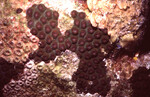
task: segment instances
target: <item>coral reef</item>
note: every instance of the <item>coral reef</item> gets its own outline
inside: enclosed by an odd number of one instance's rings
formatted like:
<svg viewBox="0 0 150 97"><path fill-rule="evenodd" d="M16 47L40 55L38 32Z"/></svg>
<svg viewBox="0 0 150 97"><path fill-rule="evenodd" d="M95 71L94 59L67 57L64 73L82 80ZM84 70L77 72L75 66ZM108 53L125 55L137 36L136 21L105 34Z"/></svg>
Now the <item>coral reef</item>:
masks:
<svg viewBox="0 0 150 97"><path fill-rule="evenodd" d="M84 58L86 59L90 59L90 57L94 57L99 56L104 57L103 52L107 54L108 54L113 47L109 41L109 37L110 38L107 34L107 30L106 29L102 30L95 28L94 28L91 26L89 21L84 20L85 16L86 16L85 13L81 12L79 13L75 11L72 11L72 16L74 19L74 25L71 30L67 30L65 34L67 35L63 36L62 36L57 25L57 21L59 14L55 11L54 11L47 9L46 8L44 5L40 4L41 5L34 5L27 10L28 27L31 29L31 33L36 36L40 39L40 45L39 50L32 54L30 56L31 59L35 59L36 61L40 61L42 60L46 62L49 62L49 60L53 60L56 56L57 55L61 55L59 54L67 49L77 53L77 55L81 58L83 53L84 54L90 55L89 58ZM38 10L41 6L43 11ZM96 55L99 53L101 53L101 55ZM87 53L87 51L91 51L89 52ZM91 53L92 54L87 54L89 53ZM81 21L81 25L80 23Z"/></svg>
<svg viewBox="0 0 150 97"><path fill-rule="evenodd" d="M62 36L58 27L57 28L58 23L57 20L59 16L58 12L54 11L51 10L47 8L42 4L38 4L38 5L35 4L31 6L33 7L28 8L26 13L28 22L27 24L28 26L31 30L30 32L34 35L38 37L40 41L40 45L38 50L35 52L30 54L30 59L33 59L38 62L42 61L49 62L49 60L54 60L57 55L61 55L59 54L67 49L71 50L72 52L76 52L78 56L81 60L79 67L81 69L78 69L76 74L73 76L75 81L77 81L77 86L81 92L86 92L95 93L97 92L103 95L106 95L110 87L109 86L109 78L106 77L106 72L105 63L106 62L102 61L109 53L113 47L109 40L110 37L107 34L107 29L99 29L92 27L89 21L85 20L86 14L82 12L72 11L71 14L72 18L74 18L74 25L71 29L66 31L64 36ZM80 73L85 74L89 73L89 78L82 78L80 77ZM96 82L100 84L91 90L90 91L90 87L93 87ZM82 87L81 85L83 81L87 82ZM99 92L98 88L102 90L104 92ZM94 71L95 68L98 68L97 71ZM89 80L91 83L91 85L88 84ZM96 81L93 83L94 79ZM104 89L103 90L104 87L108 87ZM90 77L94 75L94 77ZM84 89L87 88L88 90ZM85 70L82 69L85 68Z"/></svg>
<svg viewBox="0 0 150 97"><path fill-rule="evenodd" d="M62 43L58 48L57 41L53 41L54 39L58 39L57 37L60 36L60 32L57 26L58 25L58 21L57 20L59 15L58 12L46 9L46 7L42 4L38 5L34 5L30 8L27 10L27 14L28 26L31 30L30 32L34 35L36 35L40 40L40 44L38 52L31 55L30 53L30 57L31 59L34 58L36 62L37 61L41 61L42 60L46 62L49 62L50 58L52 60L58 55L61 53L61 50L65 51L64 44L64 37L59 37L59 42L60 40ZM55 51L56 48L56 53ZM36 7L38 8L35 8ZM38 10L35 10L36 9Z"/></svg>
<svg viewBox="0 0 150 97"><path fill-rule="evenodd" d="M150 95L150 91L149 93L150 89L150 83L149 85L150 81L150 70L149 70L144 67L139 67L138 69L134 71L133 75L130 80L131 86L133 90L132 95L132 97L149 97Z"/></svg>
<svg viewBox="0 0 150 97"><path fill-rule="evenodd" d="M108 28L108 32L112 37L112 39L110 40L114 41L119 38L119 43L124 47L128 45L128 43L131 43L132 46L136 41L141 38L142 34L144 33L143 30L144 26L143 26L145 21L147 17L148 12L148 6L149 0L111 0L87 0L87 4L90 11L89 18L93 26L101 28ZM129 49L130 48L131 46L128 46Z"/></svg>
<svg viewBox="0 0 150 97"><path fill-rule="evenodd" d="M139 55L139 57L137 57L136 66L139 67L147 67L145 68L150 69L150 52L149 52L146 54Z"/></svg>
<svg viewBox="0 0 150 97"><path fill-rule="evenodd" d="M77 94L77 97L98 97L101 96L97 93L93 94L87 93L88 94L81 93L83 94Z"/></svg>
<svg viewBox="0 0 150 97"><path fill-rule="evenodd" d="M24 66L23 64L15 64L9 63L5 60L2 58L0 58L0 91L2 90L4 86L5 85L9 83L11 79L17 80L19 75L23 72ZM0 96L3 97L1 93L2 92L0 92Z"/></svg>
<svg viewBox="0 0 150 97"><path fill-rule="evenodd" d="M24 72L21 74L19 79L15 81L16 80L11 80L11 82L4 86L3 91L4 97L23 97L63 97L76 97L75 87L75 83L71 81L66 80L58 78L56 76L52 71L50 68L51 65L45 64L43 62L36 64L32 61L30 61L25 65Z"/></svg>
<svg viewBox="0 0 150 97"><path fill-rule="evenodd" d="M87 0L74 0L76 4L80 6L81 8L85 10L88 9L87 2Z"/></svg>
<svg viewBox="0 0 150 97"><path fill-rule="evenodd" d="M62 55L57 57L54 62L53 66L50 66L53 68L51 68L54 73L59 78L68 80L72 80L72 75L75 74L73 73L77 71L80 60L79 60L77 55L74 53L68 50L66 50L66 51L62 53Z"/></svg>
<svg viewBox="0 0 150 97"><path fill-rule="evenodd" d="M108 59L107 62L107 67L110 71L109 70L109 75L112 76L114 72L115 76L117 76L118 79L123 79L121 80L126 79L127 80L128 78L129 80L132 75L134 69L135 70L137 68L136 63L137 65L137 61L135 57L133 58L126 55L127 56L122 56L122 57L115 60L112 60Z"/></svg>
<svg viewBox="0 0 150 97"><path fill-rule="evenodd" d="M17 27L8 27L8 29L1 29L0 42L0 57L4 58L6 60L11 63L22 63L27 62L29 53L30 53L36 50L37 48L38 50L38 39L31 34L27 32L24 32L23 29L21 29Z"/></svg>
<svg viewBox="0 0 150 97"><path fill-rule="evenodd" d="M77 71L78 72L75 72L73 76L73 80L77 82L77 89L80 89L76 92L83 93L81 92L88 93L92 93L90 94L98 93L103 96L107 96L106 95L110 88L110 77L109 79L106 75L106 70L105 63L103 61L98 64L93 64L92 62L86 61L81 61L81 62Z"/></svg>
<svg viewBox="0 0 150 97"><path fill-rule="evenodd" d="M101 96L108 97L120 97L129 96L137 97L142 95L146 97L150 95L148 93L149 87L148 82L150 82L148 75L149 76L150 60L150 53L142 54L139 49L148 48L148 40L144 40L141 47L136 48L136 52L133 47L139 46L139 42L142 38L145 31L143 28L145 28L145 20L149 20L147 18L148 0L115 0L117 1L111 0L0 0L0 58L0 81L0 97L3 97L2 94L6 97L59 97L97 97ZM118 45L115 49L113 44ZM126 52L126 51L132 55L131 57ZM149 38L148 34L144 35ZM143 89L147 87L147 91ZM131 94L133 88L133 96ZM125 49L125 52L121 51ZM115 41L115 43L111 43Z"/></svg>
<svg viewBox="0 0 150 97"><path fill-rule="evenodd" d="M120 79L122 80L111 81L112 84L111 89L107 95L106 97L126 97L124 96L129 97L130 97L132 90L131 86L128 80L124 80Z"/></svg>
<svg viewBox="0 0 150 97"><path fill-rule="evenodd" d="M1 6L0 11L1 15L0 20L0 57L4 58L6 60L11 63L23 63L27 61L29 53L30 53L38 49L38 38L35 37L31 34L30 33L25 25L25 17L21 14L23 14L23 9L14 7L10 0L6 1L5 0L1 0L0 2ZM16 2L18 2L17 0Z"/></svg>

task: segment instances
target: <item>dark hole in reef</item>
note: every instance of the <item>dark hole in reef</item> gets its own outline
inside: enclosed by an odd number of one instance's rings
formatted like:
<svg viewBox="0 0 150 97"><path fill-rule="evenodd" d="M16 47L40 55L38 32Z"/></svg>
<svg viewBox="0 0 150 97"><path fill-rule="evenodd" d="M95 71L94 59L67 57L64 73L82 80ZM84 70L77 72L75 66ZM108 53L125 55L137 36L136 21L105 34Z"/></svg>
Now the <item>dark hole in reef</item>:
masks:
<svg viewBox="0 0 150 97"><path fill-rule="evenodd" d="M3 94L3 90L2 92L3 87L11 81L11 79L17 80L18 79L18 75L21 73L23 73L24 67L24 65L22 64L15 63L13 64L6 61L5 59L1 58L0 59L0 97L4 97ZM7 69L6 71L2 71L6 69Z"/></svg>
<svg viewBox="0 0 150 97"><path fill-rule="evenodd" d="M140 54L144 54L150 51L150 44L149 46L150 38L150 1L148 6L149 6L147 13L149 14L146 16L146 20L145 25L146 27L144 31L145 35L144 33L143 39L140 46L139 47Z"/></svg>

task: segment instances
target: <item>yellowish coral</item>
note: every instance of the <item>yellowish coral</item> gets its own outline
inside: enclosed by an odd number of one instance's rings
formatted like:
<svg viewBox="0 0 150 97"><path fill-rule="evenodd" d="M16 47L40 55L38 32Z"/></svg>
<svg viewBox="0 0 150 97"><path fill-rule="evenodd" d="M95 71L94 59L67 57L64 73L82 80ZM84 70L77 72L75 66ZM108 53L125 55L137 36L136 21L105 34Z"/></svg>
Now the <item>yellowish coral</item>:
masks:
<svg viewBox="0 0 150 97"><path fill-rule="evenodd" d="M56 74L57 74L59 78L68 79L66 80L71 80L72 78L73 73L77 71L79 63L80 60L79 60L77 55L74 53L68 50L66 50L62 55L57 57L55 61L55 67L52 71Z"/></svg>
<svg viewBox="0 0 150 97"><path fill-rule="evenodd" d="M108 33L111 35L112 41L115 41L119 36L121 40L120 39L121 44L123 47L126 46L127 43L124 41L130 42L128 41L133 41L137 40L140 36L140 35L142 32L143 31L139 30L141 26L142 26L145 19L144 14L143 16L142 12L144 8L142 5L144 4L143 1L146 2L148 1L146 0L110 0L87 0L87 4L89 9L91 12L91 14L89 14L89 18L93 26L101 28L106 28L108 29ZM128 34L132 34L132 35L132 37L124 37L124 35L129 35ZM147 6L147 3L145 3L145 6ZM141 33L140 34L136 34L139 33ZM129 38L131 39L128 39Z"/></svg>

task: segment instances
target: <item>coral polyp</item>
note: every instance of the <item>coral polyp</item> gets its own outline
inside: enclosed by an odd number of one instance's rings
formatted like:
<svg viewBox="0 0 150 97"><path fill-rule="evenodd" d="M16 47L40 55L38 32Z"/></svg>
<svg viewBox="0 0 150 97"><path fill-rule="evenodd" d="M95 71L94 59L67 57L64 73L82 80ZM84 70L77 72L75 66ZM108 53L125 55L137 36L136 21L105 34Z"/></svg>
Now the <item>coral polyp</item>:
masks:
<svg viewBox="0 0 150 97"><path fill-rule="evenodd" d="M126 97L140 97L149 97L149 76L150 62L150 53L145 52L145 46L147 51L148 49L147 45L149 40L144 39L149 37L147 33L149 31L148 22L150 15L148 15L149 5L150 4L149 0L0 0L0 74L0 97ZM139 46L144 42L144 46Z"/></svg>
<svg viewBox="0 0 150 97"><path fill-rule="evenodd" d="M88 53L88 45L93 47L97 49L95 50L98 50L97 54L98 53L102 51L99 49L103 48L106 49L107 47L107 45L111 45L110 41L109 43L109 38L110 38L102 29L94 28L89 21L85 19L86 15L84 12L78 12L75 10L74 9L71 13L72 18L74 18L74 24L72 28L64 33L68 35L64 36L62 36L60 31L57 25L58 25L58 20L57 20L59 16L58 12L54 11L51 10L47 8L42 4L36 5L34 4L32 7L28 8L26 14L28 22L28 26L31 30L30 32L34 35L38 37L40 40L40 48L35 53L35 58L36 57L38 57L38 55L36 56L36 53L37 55L39 51L43 51L44 52L42 53L49 52L47 55L50 55L50 56L48 56L47 62L49 62L48 60L53 59L51 56L51 52L52 54L54 53L54 56L58 55L58 51L64 51L67 49L68 49L75 52L80 55L82 54L86 54L87 51ZM36 9L40 9L39 8L44 11L40 11ZM48 49L47 51L48 44L50 48ZM53 50L50 52L49 51L49 49L51 49ZM36 15L38 12L40 16ZM42 57L43 53L40 58L42 58ZM39 19L36 18L39 17ZM107 54L109 53L108 51Z"/></svg>
<svg viewBox="0 0 150 97"><path fill-rule="evenodd" d="M16 80L12 79L8 84L4 86L3 91L4 91L3 93L4 97L22 97L20 96L27 97L34 97L32 96L41 97L56 97L67 96L76 97L75 94L75 83L71 81L69 81L62 79L59 78L52 72L51 66L43 63L34 64L34 62L30 61L25 66L23 73L20 75L18 80ZM56 70L54 66L54 70L53 71Z"/></svg>
<svg viewBox="0 0 150 97"><path fill-rule="evenodd" d="M60 55L62 51L63 52L68 49L69 50L76 53L80 59L79 68L75 74L73 76L73 80L77 82L77 88L80 90L77 92L83 92L88 93L86 92L92 93L96 93L96 92L102 95L106 95L110 88L110 87L109 83L110 79L106 77L106 72L105 63L102 59L106 57L109 53L112 48L113 50L113 47L109 40L110 36L108 36L106 31L105 30L96 28L92 26L90 22L86 19L86 14L83 12L78 12L74 9L71 13L71 15L74 20L74 24L72 28L71 29L66 31L66 36L61 35L61 33L57 25L58 25L58 19L59 15L58 12L52 10L47 8L42 4L36 5L34 3L34 5L27 9L26 16L28 22L27 24L30 29L31 29L31 33L39 38L39 43L40 45L38 50L30 55L30 59L33 59L38 62L43 61L47 63L51 60L54 60L56 56ZM40 9L44 11L39 11L39 6L43 7ZM104 92L100 92L99 89L103 91ZM97 68L97 71L94 70ZM88 83L91 82L91 84ZM93 89L90 88L93 87Z"/></svg>
<svg viewBox="0 0 150 97"><path fill-rule="evenodd" d="M25 31L24 33L21 29L22 28L16 27L17 30L16 31L14 26L13 28L11 27L7 27L9 28L5 30L4 29L2 33L5 35L1 36L0 36L2 47L0 47L0 53L1 57L5 59L11 63L24 63L28 61L28 56L30 52L32 52L38 48L38 39L36 38L33 38L33 35L28 36L29 33ZM34 41L32 40L34 39ZM23 57L23 61L22 59ZM13 30L10 30L11 29Z"/></svg>

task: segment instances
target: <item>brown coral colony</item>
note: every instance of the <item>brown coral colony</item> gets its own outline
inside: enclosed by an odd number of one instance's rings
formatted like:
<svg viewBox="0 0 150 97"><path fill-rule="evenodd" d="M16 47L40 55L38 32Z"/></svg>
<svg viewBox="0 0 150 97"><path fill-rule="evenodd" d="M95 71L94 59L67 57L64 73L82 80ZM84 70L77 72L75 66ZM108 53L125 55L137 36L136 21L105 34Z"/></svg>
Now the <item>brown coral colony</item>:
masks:
<svg viewBox="0 0 150 97"><path fill-rule="evenodd" d="M56 55L60 55L62 51L64 51L67 49L72 50L70 51L76 52L81 61L79 67L79 68L75 74L74 74L73 78L77 83L77 87L81 92L85 92L89 91L90 93L94 93L98 92L102 95L106 95L109 89L110 89L109 80L110 79L106 78L106 71L105 64L106 63L101 60L108 55L110 50L112 47L110 42L109 41L109 36L104 32L100 29L92 27L90 22L86 20L85 21L86 14L83 12L78 12L74 10L71 13L72 18L74 18L74 25L71 29L66 31L65 36L62 36L58 27L58 21L59 14L57 11L53 11L47 8L42 4L38 4L40 5L34 5L28 9L26 13L28 22L27 24L28 26L31 30L30 32L34 35L36 35L40 40L40 46L38 50L30 55L29 57L30 59L34 59L36 61L42 61L49 62L49 60L53 60L56 56ZM106 48L106 55L105 55L101 52L100 48L104 48L104 51ZM90 81L94 83L91 85L87 82ZM111 47L108 51L107 46ZM100 92L99 89L103 91L104 92ZM102 77L105 79L100 79ZM96 70L94 69L97 68ZM93 88L90 87L95 87Z"/></svg>

